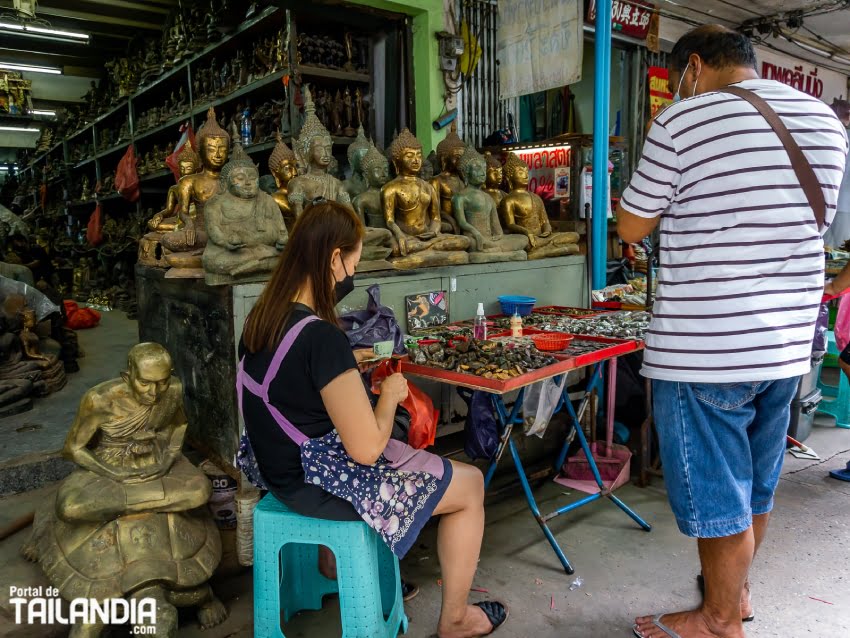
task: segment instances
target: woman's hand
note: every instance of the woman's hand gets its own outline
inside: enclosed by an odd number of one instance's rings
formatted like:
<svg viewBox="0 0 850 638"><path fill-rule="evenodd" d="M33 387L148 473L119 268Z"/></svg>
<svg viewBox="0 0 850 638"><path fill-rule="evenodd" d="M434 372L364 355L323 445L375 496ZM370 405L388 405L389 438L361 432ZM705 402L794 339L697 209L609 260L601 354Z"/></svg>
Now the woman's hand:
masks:
<svg viewBox="0 0 850 638"><path fill-rule="evenodd" d="M362 373L368 372L376 367L381 363L381 359L377 359L373 349L366 348L362 349L357 349L353 350L354 357L360 371Z"/></svg>
<svg viewBox="0 0 850 638"><path fill-rule="evenodd" d="M382 383L380 387L381 395L392 399L398 404L402 403L408 396L408 386L406 378L400 373L394 373L386 378Z"/></svg>

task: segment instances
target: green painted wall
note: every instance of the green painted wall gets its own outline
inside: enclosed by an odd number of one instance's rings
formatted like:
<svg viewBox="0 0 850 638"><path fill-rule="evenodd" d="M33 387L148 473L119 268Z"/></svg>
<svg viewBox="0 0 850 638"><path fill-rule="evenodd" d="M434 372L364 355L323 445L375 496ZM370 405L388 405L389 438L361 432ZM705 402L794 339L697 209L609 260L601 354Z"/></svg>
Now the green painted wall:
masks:
<svg viewBox="0 0 850 638"><path fill-rule="evenodd" d="M418 138L423 144L425 155L436 147L436 144L444 138L445 131L437 132L432 129L432 122L443 110L445 89L442 74L439 68L438 42L434 34L444 29L443 0L350 0L350 4L365 6L412 16L414 93L415 107L415 131Z"/></svg>

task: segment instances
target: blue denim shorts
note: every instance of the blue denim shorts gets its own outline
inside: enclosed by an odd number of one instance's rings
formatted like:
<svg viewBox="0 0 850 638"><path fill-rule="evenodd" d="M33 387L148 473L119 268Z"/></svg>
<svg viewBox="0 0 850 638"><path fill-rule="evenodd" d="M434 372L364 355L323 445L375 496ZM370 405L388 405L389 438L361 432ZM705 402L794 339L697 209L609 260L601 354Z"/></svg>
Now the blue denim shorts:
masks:
<svg viewBox="0 0 850 638"><path fill-rule="evenodd" d="M770 512L783 461L792 400L796 392L799 378L785 380L720 384L653 381L653 408L668 496L680 530L688 536L702 538L725 537L745 531L752 523L752 516Z"/></svg>

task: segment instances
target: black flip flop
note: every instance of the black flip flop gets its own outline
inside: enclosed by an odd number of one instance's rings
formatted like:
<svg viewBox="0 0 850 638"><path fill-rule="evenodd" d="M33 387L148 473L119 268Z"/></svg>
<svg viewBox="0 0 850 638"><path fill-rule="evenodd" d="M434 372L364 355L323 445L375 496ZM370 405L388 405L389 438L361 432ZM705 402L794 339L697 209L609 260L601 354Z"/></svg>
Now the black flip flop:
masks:
<svg viewBox="0 0 850 638"><path fill-rule="evenodd" d="M509 616L509 610L504 604L497 601L484 601L473 604L480 608L494 627L485 635L489 635L496 631L501 626L505 623Z"/></svg>
<svg viewBox="0 0 850 638"><path fill-rule="evenodd" d="M705 595L705 580L703 574L698 574L697 579L698 587L704 598ZM755 617L754 614L748 617L742 618L742 622L746 623L747 622L753 622Z"/></svg>
<svg viewBox="0 0 850 638"><path fill-rule="evenodd" d="M402 579L401 582L401 587L403 599L404 602L408 602L416 597L420 592L420 588L417 584L410 583Z"/></svg>

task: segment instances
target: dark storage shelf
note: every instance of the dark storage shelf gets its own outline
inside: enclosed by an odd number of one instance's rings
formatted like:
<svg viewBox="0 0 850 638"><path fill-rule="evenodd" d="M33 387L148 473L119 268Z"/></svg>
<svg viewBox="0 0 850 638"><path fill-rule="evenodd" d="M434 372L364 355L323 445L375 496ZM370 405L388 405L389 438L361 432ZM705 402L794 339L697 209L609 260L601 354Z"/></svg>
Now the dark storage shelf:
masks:
<svg viewBox="0 0 850 638"><path fill-rule="evenodd" d="M254 81L226 95L210 100L198 103L198 106L194 107L192 113L196 116L207 112L210 106L215 107L233 100L239 97L280 80L290 72L288 68L271 74L263 78Z"/></svg>
<svg viewBox="0 0 850 638"><path fill-rule="evenodd" d="M367 84L371 84L371 76L367 74L313 66L301 65L296 68L303 78L313 77L342 80Z"/></svg>

